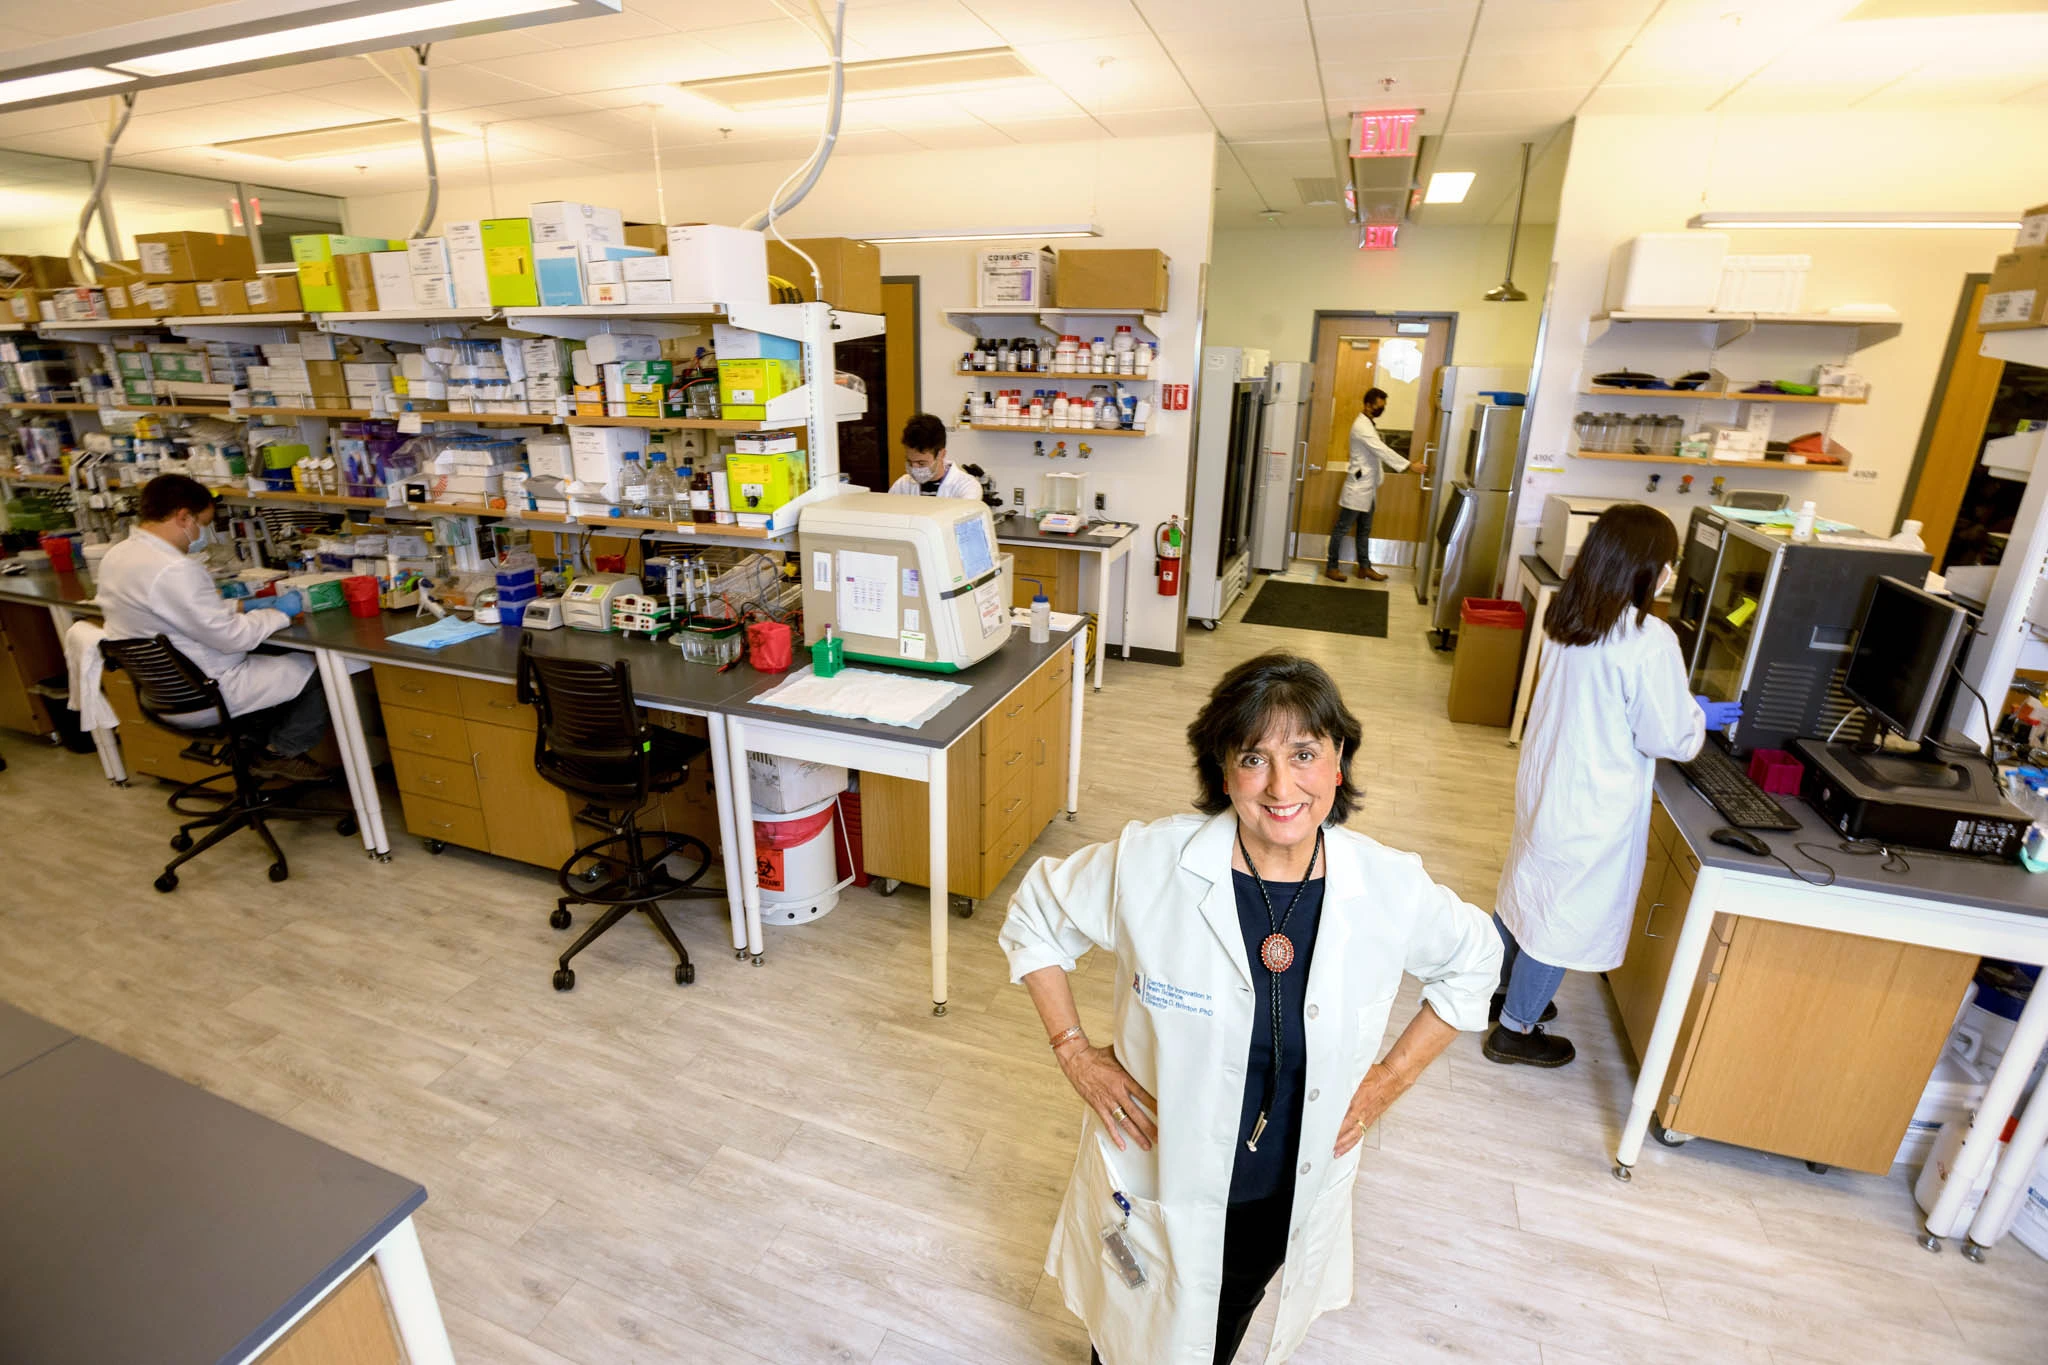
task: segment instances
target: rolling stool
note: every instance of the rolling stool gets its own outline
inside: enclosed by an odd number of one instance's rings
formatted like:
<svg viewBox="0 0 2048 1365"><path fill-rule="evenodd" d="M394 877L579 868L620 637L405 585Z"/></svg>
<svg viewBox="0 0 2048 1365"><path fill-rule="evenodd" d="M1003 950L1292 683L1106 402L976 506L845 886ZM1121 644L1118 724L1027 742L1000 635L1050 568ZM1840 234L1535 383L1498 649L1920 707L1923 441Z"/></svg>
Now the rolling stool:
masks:
<svg viewBox="0 0 2048 1365"><path fill-rule="evenodd" d="M167 803L174 814L189 817L169 842L177 855L154 882L155 889L166 894L178 886L177 868L243 828L254 830L274 858L267 872L272 883L289 877L288 863L265 822L276 820L334 819L336 831L346 837L358 833L352 811L296 804L302 795L320 784L302 783L268 786L251 771L251 760L262 746L267 728L262 711L235 716L228 711L215 680L203 673L159 634L150 638L103 639L99 647L106 666L126 672L136 687L138 705L147 721L189 742L183 756L228 770L178 787ZM195 844L193 830L208 830ZM199 810L191 807L192 802L212 803ZM215 786L231 780L232 791Z"/></svg>
<svg viewBox="0 0 2048 1365"><path fill-rule="evenodd" d="M671 899L725 900L726 892L695 885L713 861L708 845L689 835L639 829L639 812L650 796L674 790L687 779L691 761L708 751L707 741L646 723L635 706L629 668L623 659L609 663L534 654L534 634L524 632L519 652L518 699L537 708L535 767L541 778L588 803L576 818L606 831L604 836L577 849L557 872L563 892L549 921L558 931L571 925L570 905L603 906L603 912L560 957L551 982L558 992L574 988L571 958L635 909L646 915L679 958L673 975L679 986L694 982L694 965L658 902ZM591 890L578 888L576 868L585 861L616 874ZM676 879L663 866L667 857L685 853L698 864L687 878Z"/></svg>

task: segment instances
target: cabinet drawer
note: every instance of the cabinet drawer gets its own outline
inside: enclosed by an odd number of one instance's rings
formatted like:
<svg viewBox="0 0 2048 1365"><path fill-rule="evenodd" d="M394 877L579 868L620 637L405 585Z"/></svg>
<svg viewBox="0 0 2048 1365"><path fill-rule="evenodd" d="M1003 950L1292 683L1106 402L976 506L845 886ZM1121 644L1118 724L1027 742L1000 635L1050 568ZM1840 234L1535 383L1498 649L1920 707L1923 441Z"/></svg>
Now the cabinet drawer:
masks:
<svg viewBox="0 0 2048 1365"><path fill-rule="evenodd" d="M985 748L981 756L981 790L986 793L998 790L1019 772L1028 768L1032 759L1029 729L1019 728L1011 731L1009 741Z"/></svg>
<svg viewBox="0 0 2048 1365"><path fill-rule="evenodd" d="M515 685L464 678L459 680L460 708L462 714L469 719L533 731L537 726L537 714L533 706L517 702Z"/></svg>
<svg viewBox="0 0 2048 1365"><path fill-rule="evenodd" d="M396 706L453 716L461 714L457 678L447 674L383 665L372 665L380 699L387 707Z"/></svg>
<svg viewBox="0 0 2048 1365"><path fill-rule="evenodd" d="M1683 839L1674 839L1674 846L1671 850L1671 865L1689 891L1696 879L1696 875L1701 864L1699 859Z"/></svg>
<svg viewBox="0 0 2048 1365"><path fill-rule="evenodd" d="M1000 784L990 783L984 785L984 798L980 815L981 847L985 850L996 846L1009 831L1023 819L1031 797L1030 765L1020 762L1015 771Z"/></svg>
<svg viewBox="0 0 2048 1365"><path fill-rule="evenodd" d="M470 750L464 721L456 716L387 705L384 709L387 742L392 751L404 751L468 763Z"/></svg>
<svg viewBox="0 0 2048 1365"><path fill-rule="evenodd" d="M1063 572L1065 560L1074 553L1053 547L1011 545L1002 548L1013 557L1013 571L1016 576L1057 577Z"/></svg>
<svg viewBox="0 0 2048 1365"><path fill-rule="evenodd" d="M488 843L483 815L480 810L430 798L406 794L402 797L407 829L415 835L475 849L487 849Z"/></svg>
<svg viewBox="0 0 2048 1365"><path fill-rule="evenodd" d="M984 718L980 728L982 739L981 750L984 755L1005 754L1013 747L1022 749L1031 727L1033 708L1032 688L1028 679L1004 699Z"/></svg>
<svg viewBox="0 0 2048 1365"><path fill-rule="evenodd" d="M1652 847L1661 847L1667 851L1684 843L1678 834L1675 823L1659 800L1653 803L1650 825L1650 831Z"/></svg>
<svg viewBox="0 0 2048 1365"><path fill-rule="evenodd" d="M1033 832L1028 829L1028 822L1019 820L1003 831L987 847L983 854L980 885L985 889L983 895L991 893L1012 868L1023 851L1032 842Z"/></svg>
<svg viewBox="0 0 2048 1365"><path fill-rule="evenodd" d="M1031 688L1034 708L1065 692L1071 680L1073 671L1073 656L1070 644L1038 670L1033 676Z"/></svg>
<svg viewBox="0 0 2048 1365"><path fill-rule="evenodd" d="M467 807L478 807L480 803L475 771L472 762L433 757L394 749L392 760L398 788L409 797L419 796Z"/></svg>

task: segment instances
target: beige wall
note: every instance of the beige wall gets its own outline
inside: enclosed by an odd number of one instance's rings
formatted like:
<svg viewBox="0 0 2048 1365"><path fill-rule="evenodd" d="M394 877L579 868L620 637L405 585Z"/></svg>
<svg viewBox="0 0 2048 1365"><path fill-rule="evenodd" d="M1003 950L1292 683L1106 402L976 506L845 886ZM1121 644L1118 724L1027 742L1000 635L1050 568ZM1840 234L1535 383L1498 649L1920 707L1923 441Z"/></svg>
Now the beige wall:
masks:
<svg viewBox="0 0 2048 1365"><path fill-rule="evenodd" d="M1215 140L1201 135L1094 143L1074 142L833 159L808 199L780 223L788 236L881 235L888 233L1094 222L1103 234L1093 241L1055 242L1054 247L1162 248L1171 260L1169 306L1161 327L1161 363L1166 380L1192 383L1196 373L1196 308L1201 269L1209 255ZM1013 242L882 246L883 272L921 278L921 396L924 407L954 427L970 380L955 377L955 366L974 338L948 321L946 309L971 307L975 252L1018 246ZM1108 515L1139 524L1146 545L1153 525L1185 510L1193 408L1156 415L1147 440L1099 440L1090 461L1069 460L1089 474L1088 493L1105 495ZM517 217L535 200L566 199L617 206L631 219L659 221L652 175L639 173L499 184L494 195L482 187L443 190L438 222L498 214ZM672 169L666 177L666 221L740 222L761 208L793 166L777 163ZM1031 434L956 430L948 445L952 459L982 465L1007 501L1020 486L1034 504L1050 462L1033 458ZM420 194L352 198L346 207L349 231L404 235L418 218ZM1132 644L1165 651L1178 648L1177 601L1143 590L1133 594ZM1087 383L1070 379L1047 384L1085 393ZM1107 638L1121 639L1113 611ZM1008 380L1002 387L1034 387L1025 380Z"/></svg>
<svg viewBox="0 0 2048 1365"><path fill-rule="evenodd" d="M1518 520L1539 518L1543 492L1643 495L1645 466L1580 460L1567 455L1578 390L1592 373L1626 361L1657 372L1681 358L1639 327L1631 341L1609 336L1588 349L1589 321L1602 310L1613 251L1642 232L1681 230L1694 213L1831 211L2010 212L2041 200L2048 187L2048 140L2041 139L2039 111L1988 107L1895 114L1586 118L1578 121L1559 214L1552 316L1531 421L1530 463L1563 467L1561 473L1533 472L1525 481ZM1901 314L1903 333L1852 358L1873 385L1869 405L1837 409L1832 436L1854 453L1849 475L1712 469L1678 472L1741 473L1740 483L1816 499L1823 515L1891 533L1966 273L1987 270L2012 241L2009 231L1736 231L1730 249L1741 254L1808 254L1814 261L1803 307L1811 312L1850 302L1888 303ZM1737 379L1804 378L1831 342L1822 328L1742 338L1719 355L1720 368ZM1778 413L1776 435L1796 435L1819 424L1811 409L1788 407ZM1680 516L1688 514L1667 477L1657 499ZM1588 398L1591 407L1623 407ZM1669 339L1681 329L1657 327Z"/></svg>
<svg viewBox="0 0 2048 1365"><path fill-rule="evenodd" d="M1412 226L1402 228L1399 248L1389 252L1359 252L1355 228L1301 229L1274 227L1216 232L1212 259L1206 331L1207 344L1263 347L1277 360L1309 360L1316 310L1457 312L1456 346L1452 364L1525 367L1532 360L1553 232L1548 225L1525 225L1517 249L1516 283L1531 296L1526 304L1487 304L1482 294L1500 282L1507 251L1507 228Z"/></svg>

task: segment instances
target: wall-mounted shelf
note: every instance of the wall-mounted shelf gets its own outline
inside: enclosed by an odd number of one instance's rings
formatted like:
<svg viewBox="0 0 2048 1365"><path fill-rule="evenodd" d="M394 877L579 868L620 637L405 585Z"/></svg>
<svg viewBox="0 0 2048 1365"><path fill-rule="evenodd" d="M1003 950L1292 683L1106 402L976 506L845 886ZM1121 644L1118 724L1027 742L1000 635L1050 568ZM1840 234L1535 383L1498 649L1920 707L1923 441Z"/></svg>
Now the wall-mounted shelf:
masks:
<svg viewBox="0 0 2048 1365"><path fill-rule="evenodd" d="M1144 430L1127 430L1115 428L988 425L959 422L958 429L1021 435L1080 437L1140 438L1151 434Z"/></svg>
<svg viewBox="0 0 2048 1365"><path fill-rule="evenodd" d="M765 421L746 419L696 419L679 417L611 416L568 416L558 421L568 426L621 427L657 430L698 430L744 432L757 432L769 428Z"/></svg>
<svg viewBox="0 0 2048 1365"><path fill-rule="evenodd" d="M1818 464L1796 463L1780 459L1740 460L1701 458L1683 456L1575 450L1574 457L1585 460L1632 463L1800 472L1846 472L1848 464ZM1848 451L1838 445L1833 450L1847 461Z"/></svg>
<svg viewBox="0 0 2048 1365"><path fill-rule="evenodd" d="M1155 373L1136 375L1084 372L1010 371L988 371L962 370L955 368L955 377L967 379L1017 379L1037 381L1076 381L1092 383L1104 382L1133 383L1157 383L1161 378Z"/></svg>
<svg viewBox="0 0 2048 1365"><path fill-rule="evenodd" d="M1715 328L1714 347L1720 348L1760 327L1800 326L1854 329L1851 349L1860 350L1892 338L1900 334L1903 325L1896 319L1834 314L1777 314L1731 313L1654 314L1635 312L1610 312L1595 315L1590 321L1587 342L1597 341L1614 326L1658 324Z"/></svg>
<svg viewBox="0 0 2048 1365"><path fill-rule="evenodd" d="M1645 389L1589 386L1580 390L1581 395L1725 402L1753 402L1840 405L1864 405L1868 399L1812 395L1749 393L1720 390L1691 390Z"/></svg>
<svg viewBox="0 0 2048 1365"><path fill-rule="evenodd" d="M99 404L66 402L10 402L3 405L6 409L16 411L53 412L97 412L101 410Z"/></svg>
<svg viewBox="0 0 2048 1365"><path fill-rule="evenodd" d="M201 415L239 418L243 415L242 411L231 408L227 403L214 404L172 404L150 405L116 404L110 405L113 411L138 414L166 414Z"/></svg>
<svg viewBox="0 0 2048 1365"><path fill-rule="evenodd" d="M946 317L952 326L980 337L1017 335L1016 324L1056 337L1066 334L1080 335L1085 342L1097 333L1108 339L1120 322L1131 326L1135 336L1158 343L1160 315L1136 309L1064 309L1050 307L1040 308L946 309Z"/></svg>
<svg viewBox="0 0 2048 1365"><path fill-rule="evenodd" d="M1990 331L1982 335L1980 353L1985 357L2038 367L2048 368L2048 327Z"/></svg>

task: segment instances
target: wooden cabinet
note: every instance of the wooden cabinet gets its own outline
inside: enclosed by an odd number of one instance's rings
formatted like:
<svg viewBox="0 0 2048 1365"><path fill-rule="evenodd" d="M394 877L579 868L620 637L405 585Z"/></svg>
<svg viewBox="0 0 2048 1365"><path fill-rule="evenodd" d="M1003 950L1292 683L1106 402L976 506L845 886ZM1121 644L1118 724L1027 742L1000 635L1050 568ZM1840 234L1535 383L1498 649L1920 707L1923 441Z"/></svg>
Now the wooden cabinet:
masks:
<svg viewBox="0 0 2048 1365"><path fill-rule="evenodd" d="M226 769L181 756L189 742L143 718L133 683L124 672L108 669L102 673L102 692L119 721L116 733L124 766L131 776L151 776L179 783L193 782L222 774Z"/></svg>
<svg viewBox="0 0 2048 1365"><path fill-rule="evenodd" d="M1695 978L1657 1110L1661 1125L1671 1131L1873 1173L1887 1172L1978 960L1974 956L1718 913ZM1659 803L1653 812L1643 891L1639 896L1625 963L1608 973L1630 1047L1639 1059L1645 1050L1670 971L1676 938L1696 884L1699 861Z"/></svg>
<svg viewBox="0 0 2048 1365"><path fill-rule="evenodd" d="M1038 587L1026 578L1042 581L1053 611L1072 613L1079 611L1080 552L1052 547L1008 545L1000 548L1013 557L1013 606L1029 607Z"/></svg>
<svg viewBox="0 0 2048 1365"><path fill-rule="evenodd" d="M62 649L50 616L44 609L19 603L0 603L0 728L48 736L55 730L46 700L31 690L43 678L66 672Z"/></svg>
<svg viewBox="0 0 2048 1365"><path fill-rule="evenodd" d="M948 751L948 892L978 900L990 895L1063 805L1071 701L1072 653L1063 648ZM928 798L925 784L873 773L861 774L865 865L869 874L922 886L929 884Z"/></svg>
<svg viewBox="0 0 2048 1365"><path fill-rule="evenodd" d="M360 1267L331 1294L314 1307L258 1359L257 1365L403 1365L406 1355L395 1328L378 1268L372 1263Z"/></svg>

